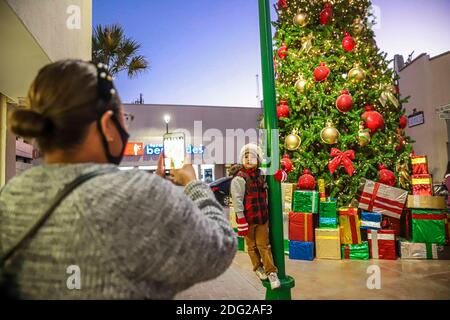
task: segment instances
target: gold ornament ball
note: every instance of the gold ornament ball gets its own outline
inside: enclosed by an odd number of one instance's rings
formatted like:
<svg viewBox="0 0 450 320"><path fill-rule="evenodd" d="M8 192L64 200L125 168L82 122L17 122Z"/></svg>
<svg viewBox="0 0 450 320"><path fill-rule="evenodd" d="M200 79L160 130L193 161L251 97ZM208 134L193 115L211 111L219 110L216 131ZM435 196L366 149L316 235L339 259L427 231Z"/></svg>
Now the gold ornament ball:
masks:
<svg viewBox="0 0 450 320"><path fill-rule="evenodd" d="M370 130L365 128L363 122L361 122L359 126L358 137L358 141L360 146L363 147L367 146L370 143L371 139Z"/></svg>
<svg viewBox="0 0 450 320"><path fill-rule="evenodd" d="M285 139L285 143L286 149L290 151L294 151L298 149L299 148L301 143L301 139L298 135L296 130L294 129L291 134L288 135Z"/></svg>
<svg viewBox="0 0 450 320"><path fill-rule="evenodd" d="M362 32L364 29L364 25L360 19L355 19L353 23L353 29L354 33L358 34Z"/></svg>
<svg viewBox="0 0 450 320"><path fill-rule="evenodd" d="M325 128L322 130L320 136L323 142L327 144L335 144L338 142L340 135L339 131L335 128L334 129L333 125L331 121L328 121Z"/></svg>
<svg viewBox="0 0 450 320"><path fill-rule="evenodd" d="M294 24L304 27L308 24L307 17L308 19L307 14L303 13L299 13L295 15L293 20Z"/></svg>
<svg viewBox="0 0 450 320"><path fill-rule="evenodd" d="M350 70L348 76L351 82L354 83L359 83L366 79L366 75L365 71L358 66L356 66Z"/></svg>
<svg viewBox="0 0 450 320"><path fill-rule="evenodd" d="M295 87L298 92L303 93L305 92L307 84L307 81L305 79L301 78L295 83Z"/></svg>

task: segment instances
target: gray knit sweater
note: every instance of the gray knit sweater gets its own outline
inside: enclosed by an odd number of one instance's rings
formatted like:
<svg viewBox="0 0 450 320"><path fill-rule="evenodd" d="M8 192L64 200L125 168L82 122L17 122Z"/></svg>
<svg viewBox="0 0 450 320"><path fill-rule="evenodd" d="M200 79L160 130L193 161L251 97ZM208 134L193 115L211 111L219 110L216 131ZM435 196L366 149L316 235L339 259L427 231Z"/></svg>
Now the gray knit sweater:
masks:
<svg viewBox="0 0 450 320"><path fill-rule="evenodd" d="M16 285L23 299L171 299L179 292L199 282L215 278L229 268L236 251L236 240L228 219L206 184L199 182L192 182L183 189L157 176L136 170L115 172L93 178L77 188L66 198L32 240L9 260L5 268L16 277ZM110 166L93 164L46 165L33 168L12 179L0 192L0 254L10 247L33 223L45 210L49 203L64 186L81 174ZM74 289L69 285L78 273L82 289ZM80 272L75 272L71 266L76 266Z"/></svg>

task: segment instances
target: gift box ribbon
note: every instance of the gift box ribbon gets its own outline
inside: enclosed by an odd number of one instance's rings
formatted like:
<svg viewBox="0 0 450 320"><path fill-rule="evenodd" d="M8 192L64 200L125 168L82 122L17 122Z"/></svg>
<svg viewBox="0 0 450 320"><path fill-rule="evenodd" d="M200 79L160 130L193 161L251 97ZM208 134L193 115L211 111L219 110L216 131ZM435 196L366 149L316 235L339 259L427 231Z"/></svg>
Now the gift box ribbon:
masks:
<svg viewBox="0 0 450 320"><path fill-rule="evenodd" d="M446 220L446 218L445 214L412 214L412 219L423 220Z"/></svg>
<svg viewBox="0 0 450 320"><path fill-rule="evenodd" d="M411 159L411 163L414 165L417 164L426 164L427 162L427 158L424 156L416 156Z"/></svg>
<svg viewBox="0 0 450 320"><path fill-rule="evenodd" d="M357 214L358 213L358 209L354 208L342 208L340 209L339 210L339 215L348 216L353 216Z"/></svg>
<svg viewBox="0 0 450 320"><path fill-rule="evenodd" d="M432 179L430 178L412 178L412 185L432 184Z"/></svg>
<svg viewBox="0 0 450 320"><path fill-rule="evenodd" d="M337 236L317 236L317 240L337 240L340 238Z"/></svg>

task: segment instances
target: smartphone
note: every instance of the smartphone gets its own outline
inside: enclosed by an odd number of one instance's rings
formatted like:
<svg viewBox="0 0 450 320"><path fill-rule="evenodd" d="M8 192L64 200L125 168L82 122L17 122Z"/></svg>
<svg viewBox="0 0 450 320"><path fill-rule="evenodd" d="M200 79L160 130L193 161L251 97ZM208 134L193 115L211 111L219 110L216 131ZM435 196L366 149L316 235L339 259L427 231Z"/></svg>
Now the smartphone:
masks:
<svg viewBox="0 0 450 320"><path fill-rule="evenodd" d="M185 160L185 134L181 132L168 133L163 136L163 140L164 164L166 170L175 169L179 169L183 167Z"/></svg>

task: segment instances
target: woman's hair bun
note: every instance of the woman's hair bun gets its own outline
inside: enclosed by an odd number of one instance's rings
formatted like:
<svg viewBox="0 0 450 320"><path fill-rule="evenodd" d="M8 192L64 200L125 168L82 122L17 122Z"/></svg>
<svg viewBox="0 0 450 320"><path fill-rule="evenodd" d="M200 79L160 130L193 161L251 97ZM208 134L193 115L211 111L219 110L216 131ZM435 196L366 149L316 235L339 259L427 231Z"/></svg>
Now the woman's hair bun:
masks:
<svg viewBox="0 0 450 320"><path fill-rule="evenodd" d="M33 138L38 138L42 137L51 133L53 129L53 125L52 120L40 113L27 109L17 109L12 112L10 120L10 127L13 132L18 135L22 137Z"/></svg>

